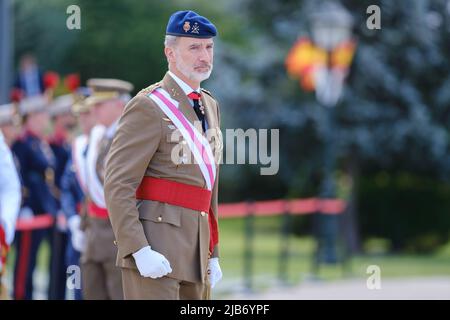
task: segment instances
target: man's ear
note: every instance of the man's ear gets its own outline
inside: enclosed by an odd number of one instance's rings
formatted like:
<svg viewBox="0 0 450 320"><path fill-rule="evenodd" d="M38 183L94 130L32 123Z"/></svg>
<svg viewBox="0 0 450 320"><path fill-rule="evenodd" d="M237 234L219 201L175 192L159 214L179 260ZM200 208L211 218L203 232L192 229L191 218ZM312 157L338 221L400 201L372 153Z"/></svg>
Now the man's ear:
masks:
<svg viewBox="0 0 450 320"><path fill-rule="evenodd" d="M168 62L172 63L175 62L175 53L173 48L169 47L165 47L164 50L164 52L168 61Z"/></svg>

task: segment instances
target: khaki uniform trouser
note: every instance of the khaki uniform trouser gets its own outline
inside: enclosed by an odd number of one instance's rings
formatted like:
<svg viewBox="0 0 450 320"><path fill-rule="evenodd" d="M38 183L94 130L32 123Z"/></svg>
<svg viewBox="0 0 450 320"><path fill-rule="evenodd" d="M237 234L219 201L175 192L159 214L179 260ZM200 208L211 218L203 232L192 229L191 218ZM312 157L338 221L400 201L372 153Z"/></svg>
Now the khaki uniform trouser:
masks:
<svg viewBox="0 0 450 320"><path fill-rule="evenodd" d="M82 285L82 289L83 299L88 300L123 300L122 280L120 268L115 266L115 260L110 260L112 261L98 262L90 261L81 263Z"/></svg>
<svg viewBox="0 0 450 320"><path fill-rule="evenodd" d="M206 300L210 300L210 286L208 282L202 283L196 283L178 280L173 278L165 277L154 279L147 277L143 277L140 275L138 270L127 268L122 268L122 277L125 300Z"/></svg>

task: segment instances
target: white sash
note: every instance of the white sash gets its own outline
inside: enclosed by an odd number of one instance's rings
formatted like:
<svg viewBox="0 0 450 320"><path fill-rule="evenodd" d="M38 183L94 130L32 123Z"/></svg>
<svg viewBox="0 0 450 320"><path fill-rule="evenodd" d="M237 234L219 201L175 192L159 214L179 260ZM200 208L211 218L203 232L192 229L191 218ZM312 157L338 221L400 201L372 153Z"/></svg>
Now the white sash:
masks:
<svg viewBox="0 0 450 320"><path fill-rule="evenodd" d="M72 159L77 179L84 193L87 193L87 181L86 160L86 156L83 154L86 148L88 141L88 136L83 134L75 138L72 148Z"/></svg>
<svg viewBox="0 0 450 320"><path fill-rule="evenodd" d="M172 99L168 93L161 88L159 88L149 94L148 97L152 99L180 131L187 143L195 159L199 166L206 183L207 189L212 191L216 175L216 167L215 160L212 153L211 148L207 140L186 118L178 108L178 102Z"/></svg>
<svg viewBox="0 0 450 320"><path fill-rule="evenodd" d="M106 205L103 186L101 182L98 178L96 171L96 164L98 155L99 143L103 136L105 131L105 127L100 125L96 125L91 131L90 135L89 144L86 160L87 182L87 188L91 199L97 206L102 208L106 208Z"/></svg>

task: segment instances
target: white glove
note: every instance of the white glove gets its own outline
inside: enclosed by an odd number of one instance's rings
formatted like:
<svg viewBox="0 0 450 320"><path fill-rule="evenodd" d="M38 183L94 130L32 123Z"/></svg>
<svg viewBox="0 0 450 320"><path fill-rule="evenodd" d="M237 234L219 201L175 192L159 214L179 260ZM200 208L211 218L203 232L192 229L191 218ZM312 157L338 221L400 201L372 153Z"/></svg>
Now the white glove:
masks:
<svg viewBox="0 0 450 320"><path fill-rule="evenodd" d="M63 211L59 211L57 214L56 219L56 226L57 230L61 232L65 232L67 231L68 223L66 216Z"/></svg>
<svg viewBox="0 0 450 320"><path fill-rule="evenodd" d="M219 263L219 259L217 258L210 258L208 262L208 267L209 281L211 285L211 288L215 288L214 287L222 278L222 274L223 276Z"/></svg>
<svg viewBox="0 0 450 320"><path fill-rule="evenodd" d="M159 278L164 276L172 272L169 261L161 254L153 250L152 250L150 246L147 246L142 248L136 252L132 254L135 260L138 269L142 277L149 277L153 279Z"/></svg>
<svg viewBox="0 0 450 320"><path fill-rule="evenodd" d="M84 232L80 229L80 225L81 219L79 215L74 215L68 219L67 223L71 233L71 239L72 245L74 249L80 252L84 252L86 244L85 243L85 237Z"/></svg>

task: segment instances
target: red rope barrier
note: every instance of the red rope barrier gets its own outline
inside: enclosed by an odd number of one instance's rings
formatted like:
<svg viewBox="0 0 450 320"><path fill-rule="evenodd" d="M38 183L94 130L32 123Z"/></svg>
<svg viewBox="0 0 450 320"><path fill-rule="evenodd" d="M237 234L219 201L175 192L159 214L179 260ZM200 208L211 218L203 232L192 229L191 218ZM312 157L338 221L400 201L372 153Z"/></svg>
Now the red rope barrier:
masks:
<svg viewBox="0 0 450 320"><path fill-rule="evenodd" d="M307 199L277 200L260 201L252 202L250 206L248 202L226 203L219 205L219 218L224 218L243 217L251 213L255 216L263 216L280 215L287 212L293 215L300 215L313 214L319 212L332 215L340 214L345 210L346 204L344 201L337 199L326 199L322 200L318 198L309 198ZM54 222L54 218L49 214L43 214L28 218L21 218L17 220L16 227L16 231L22 231L48 228L52 226Z"/></svg>
<svg viewBox="0 0 450 320"><path fill-rule="evenodd" d="M35 216L34 216L30 218L21 218L17 220L16 225L16 231L22 231L39 229L43 229L51 227L53 225L54 219L51 214L43 214Z"/></svg>
<svg viewBox="0 0 450 320"><path fill-rule="evenodd" d="M256 216L280 215L287 212L293 215L298 215L313 214L319 212L332 215L340 214L345 210L346 204L343 200L337 199L329 199L309 198L307 199L279 200L259 201L253 202L250 207L247 202L232 203L219 205L219 218L243 217L251 213Z"/></svg>

